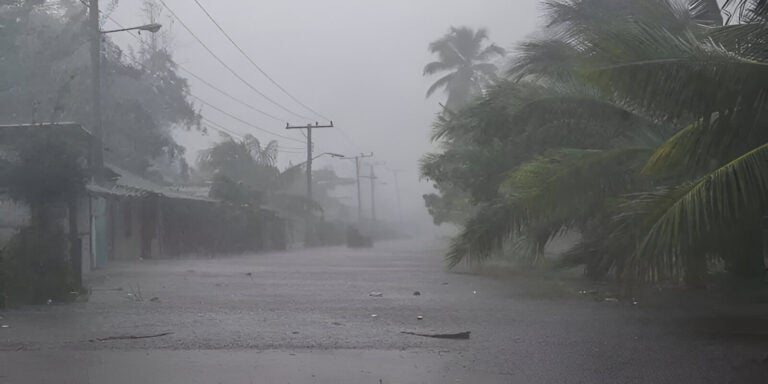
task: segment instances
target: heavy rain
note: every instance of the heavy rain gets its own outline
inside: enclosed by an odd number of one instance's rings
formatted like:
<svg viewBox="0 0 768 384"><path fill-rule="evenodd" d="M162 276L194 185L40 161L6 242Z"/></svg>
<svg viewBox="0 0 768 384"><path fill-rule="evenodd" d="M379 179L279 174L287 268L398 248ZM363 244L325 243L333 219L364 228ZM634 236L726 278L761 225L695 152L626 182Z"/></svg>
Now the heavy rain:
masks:
<svg viewBox="0 0 768 384"><path fill-rule="evenodd" d="M407 384L412 383L768 383L768 0L263 0L0 0L0 384L65 383L293 383Z"/></svg>

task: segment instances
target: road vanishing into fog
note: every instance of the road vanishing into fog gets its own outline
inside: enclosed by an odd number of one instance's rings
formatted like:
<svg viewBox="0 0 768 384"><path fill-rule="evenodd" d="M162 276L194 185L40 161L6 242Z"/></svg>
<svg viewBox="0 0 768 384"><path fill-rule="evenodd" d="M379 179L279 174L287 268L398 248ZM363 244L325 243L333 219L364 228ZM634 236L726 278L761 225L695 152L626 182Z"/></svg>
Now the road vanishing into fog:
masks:
<svg viewBox="0 0 768 384"><path fill-rule="evenodd" d="M690 330L698 315L684 313L680 306L658 306L598 300L578 293L573 281L515 276L488 276L444 271L442 256L444 244L432 239L380 243L374 249L352 250L340 247L232 257L116 263L88 277L94 292L87 303L27 307L1 313L0 344L0 383L185 383L350 383L354 384L471 383L767 383L768 338L759 335L725 336ZM444 334L471 331L470 340L435 339L401 333ZM165 335L141 339L130 337Z"/></svg>

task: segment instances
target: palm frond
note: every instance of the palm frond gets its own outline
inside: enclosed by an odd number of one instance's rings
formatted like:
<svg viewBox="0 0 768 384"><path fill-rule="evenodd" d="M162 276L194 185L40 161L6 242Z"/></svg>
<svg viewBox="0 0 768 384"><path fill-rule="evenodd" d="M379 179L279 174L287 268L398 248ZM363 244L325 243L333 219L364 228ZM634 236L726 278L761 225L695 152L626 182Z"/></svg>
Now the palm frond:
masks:
<svg viewBox="0 0 768 384"><path fill-rule="evenodd" d="M698 249L699 244L708 242L713 238L722 238L720 232L739 225L738 223L748 217L761 216L768 212L768 144L763 144L704 177L697 182L680 189L675 199L668 199L661 213L639 245L632 258L632 269L630 273L647 280L652 280L660 275L660 271L669 275L681 275L685 269L686 253ZM706 257L705 253L693 256Z"/></svg>
<svg viewBox="0 0 768 384"><path fill-rule="evenodd" d="M711 39L725 48L747 59L762 62L768 62L768 23L749 23L747 24L734 24L712 29L708 31L708 35Z"/></svg>
<svg viewBox="0 0 768 384"><path fill-rule="evenodd" d="M697 176L706 173L731 161L752 148L755 142L768 142L768 132L765 128L768 124L768 116L750 108L746 108L735 113L728 112L714 115L708 119L702 119L690 125L678 133L659 147L644 169L644 174L666 177L672 176L691 175Z"/></svg>
<svg viewBox="0 0 768 384"><path fill-rule="evenodd" d="M450 82L454 80L455 76L455 73L451 73L439 79L428 89L426 96L429 97L440 88L445 88L449 86Z"/></svg>
<svg viewBox="0 0 768 384"><path fill-rule="evenodd" d="M507 75L516 80L520 80L524 78L530 78L534 81L544 79L559 81L571 81L584 59L581 51L571 44L561 39L546 38L524 42L516 48L516 55L512 60Z"/></svg>
<svg viewBox="0 0 768 384"><path fill-rule="evenodd" d="M486 61L496 56L501 57L505 56L507 52L505 49L494 44L491 44L482 50L476 57L476 61Z"/></svg>
<svg viewBox="0 0 768 384"><path fill-rule="evenodd" d="M449 268L454 268L463 262L472 265L484 262L499 254L504 248L505 243L511 239L521 228L524 221L525 214L515 207L505 202L497 201L480 208L465 224L461 233L452 241L450 249L446 256L446 260Z"/></svg>
<svg viewBox="0 0 768 384"><path fill-rule="evenodd" d="M456 68L456 66L451 64L440 61L436 61L430 63L426 65L423 71L423 75L432 75L441 72L451 70Z"/></svg>
<svg viewBox="0 0 768 384"><path fill-rule="evenodd" d="M663 119L681 119L700 118L717 110L731 110L741 105L760 99L768 87L768 65L743 58L736 55L711 41L699 42L693 34L674 35L663 29L645 26L638 33L623 37L633 39L632 43L624 42L626 47L644 47L625 57L617 56L613 53L601 52L606 58L613 58L614 63L594 70L595 80L608 88L625 96L627 103Z"/></svg>
<svg viewBox="0 0 768 384"><path fill-rule="evenodd" d="M638 187L642 181L639 171L652 153L652 149L642 148L628 148L604 151L590 150L564 150L554 151L524 164L511 173L500 189L502 194L527 210L530 214L533 227L544 234L543 239L547 242L564 230L581 228L599 212L605 204L606 199L620 195Z"/></svg>
<svg viewBox="0 0 768 384"><path fill-rule="evenodd" d="M690 11L695 20L705 25L712 26L721 26L725 23L717 0L688 0Z"/></svg>

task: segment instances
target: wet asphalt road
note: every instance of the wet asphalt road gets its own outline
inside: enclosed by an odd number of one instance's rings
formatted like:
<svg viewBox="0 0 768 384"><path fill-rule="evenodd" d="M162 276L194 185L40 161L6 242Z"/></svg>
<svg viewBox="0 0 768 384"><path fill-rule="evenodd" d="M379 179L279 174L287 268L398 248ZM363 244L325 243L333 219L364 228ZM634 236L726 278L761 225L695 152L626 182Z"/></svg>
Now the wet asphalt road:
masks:
<svg viewBox="0 0 768 384"><path fill-rule="evenodd" d="M686 324L694 318L675 307L650 307L623 302L597 302L577 293L572 281L521 277L495 277L445 272L442 262L442 245L435 241L414 240L379 244L372 250L328 248L210 259L149 261L115 264L88 277L94 292L87 303L23 308L2 313L0 333L0 383L468 383L768 383L764 358L768 352L767 339L752 336L723 338L691 331ZM472 332L471 340L443 340L407 335L402 331L422 333ZM112 337L147 336L172 333L162 337L128 340L98 340ZM371 297L370 292L381 292L384 297Z"/></svg>

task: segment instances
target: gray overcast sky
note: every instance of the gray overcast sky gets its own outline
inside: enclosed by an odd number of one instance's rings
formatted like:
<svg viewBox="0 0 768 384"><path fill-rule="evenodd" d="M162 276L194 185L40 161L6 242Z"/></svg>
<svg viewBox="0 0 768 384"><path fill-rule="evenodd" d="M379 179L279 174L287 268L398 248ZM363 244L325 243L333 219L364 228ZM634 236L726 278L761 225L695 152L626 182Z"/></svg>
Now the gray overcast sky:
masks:
<svg viewBox="0 0 768 384"><path fill-rule="evenodd" d="M372 151L390 167L408 171L401 176L405 209L409 212L424 212L420 195L429 188L418 180L417 163L422 154L430 150L429 133L438 102L444 99L442 93L425 100L425 91L434 79L423 78L421 70L432 58L427 50L428 43L444 34L450 26L486 27L492 40L503 47L512 47L534 30L539 21L539 0L199 0L231 36L268 73L303 102L331 119L351 140L336 129L316 131L316 150L349 154ZM172 23L167 12L161 22L173 32L175 57L182 65L241 99L295 124L305 123L265 101L229 73L214 59L177 23ZM258 88L285 106L298 112L305 112L266 80L225 39L192 0L165 0L181 19L225 61ZM196 80L190 79L192 92L223 108L264 128L304 140L298 131L285 132L283 123L266 118L225 98ZM141 0L121 0L112 16L124 25L142 24ZM241 134L250 133L264 141L274 138L243 125L209 108L202 108L203 115ZM214 130L207 137L197 133L179 133L178 140L190 150L190 159L200 149L221 138ZM277 138L282 146L292 153L280 153L281 164L300 163L306 156L291 148L300 148L302 144ZM346 176L353 174L351 161L333 164ZM123 47L137 44L128 36L115 36L115 41ZM320 167L331 159L318 163Z"/></svg>

